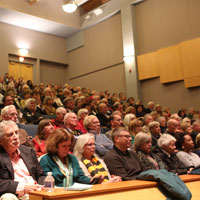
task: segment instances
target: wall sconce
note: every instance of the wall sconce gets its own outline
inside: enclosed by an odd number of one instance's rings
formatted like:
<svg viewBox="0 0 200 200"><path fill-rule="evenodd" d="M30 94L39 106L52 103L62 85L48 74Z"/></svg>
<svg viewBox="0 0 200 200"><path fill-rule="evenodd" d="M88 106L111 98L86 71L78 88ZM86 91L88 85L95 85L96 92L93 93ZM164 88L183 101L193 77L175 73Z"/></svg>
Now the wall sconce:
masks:
<svg viewBox="0 0 200 200"><path fill-rule="evenodd" d="M77 4L72 0L65 0L63 5L62 6L63 10L68 13L73 13L77 8Z"/></svg>
<svg viewBox="0 0 200 200"><path fill-rule="evenodd" d="M134 56L132 55L128 55L130 56L124 56L123 59L125 63L129 64L133 62L134 60Z"/></svg>
<svg viewBox="0 0 200 200"><path fill-rule="evenodd" d="M22 56L26 56L28 54L29 50L26 48L21 48L20 47L19 52Z"/></svg>
<svg viewBox="0 0 200 200"><path fill-rule="evenodd" d="M19 61L22 62L24 61L24 57L19 57Z"/></svg>

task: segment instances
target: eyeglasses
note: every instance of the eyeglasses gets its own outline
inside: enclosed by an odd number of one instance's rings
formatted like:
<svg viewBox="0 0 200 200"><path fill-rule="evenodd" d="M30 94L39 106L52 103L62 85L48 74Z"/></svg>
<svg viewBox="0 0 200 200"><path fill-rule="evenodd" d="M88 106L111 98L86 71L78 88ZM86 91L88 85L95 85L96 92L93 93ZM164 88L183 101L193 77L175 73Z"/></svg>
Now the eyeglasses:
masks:
<svg viewBox="0 0 200 200"><path fill-rule="evenodd" d="M88 144L84 144L89 147L95 146L95 143L90 143Z"/></svg>
<svg viewBox="0 0 200 200"><path fill-rule="evenodd" d="M132 137L129 135L116 135L119 137L126 137L128 139Z"/></svg>

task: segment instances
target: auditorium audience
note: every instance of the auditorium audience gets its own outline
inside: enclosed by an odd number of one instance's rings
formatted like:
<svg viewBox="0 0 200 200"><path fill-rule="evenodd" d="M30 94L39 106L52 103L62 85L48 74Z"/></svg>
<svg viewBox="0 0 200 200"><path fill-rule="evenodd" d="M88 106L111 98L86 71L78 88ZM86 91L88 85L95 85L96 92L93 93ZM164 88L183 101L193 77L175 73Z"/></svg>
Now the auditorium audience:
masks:
<svg viewBox="0 0 200 200"><path fill-rule="evenodd" d="M1 197L0 198L4 200L8 200L12 199L17 200L18 198L25 197L28 192L36 190L41 189L44 182L45 177L39 165L35 152L32 148L22 145L20 147L19 136L19 130L15 122L11 121L4 121L0 123L0 172L1 170L0 177L0 193Z"/></svg>
<svg viewBox="0 0 200 200"><path fill-rule="evenodd" d="M167 128L165 133L168 134L169 134L176 138L176 147L179 151L181 149L181 145L179 139L180 141L180 136L181 136L179 128L179 122L177 120L173 119L169 119L167 123Z"/></svg>
<svg viewBox="0 0 200 200"><path fill-rule="evenodd" d="M140 132L135 136L134 143L134 148L136 152L139 159L140 164L142 171L145 171L151 169L166 169L167 167L165 164L157 154L155 154L151 151L152 143L152 138L150 134L142 132Z"/></svg>
<svg viewBox="0 0 200 200"><path fill-rule="evenodd" d="M165 133L165 132L167 128L166 122L166 118L162 116L159 117L155 120L158 121L160 124L161 133Z"/></svg>
<svg viewBox="0 0 200 200"><path fill-rule="evenodd" d="M150 132L149 127L149 125L148 127L149 123L153 121L153 119L151 115L150 114L146 114L144 117L144 125L142 127L142 131L146 133L149 133Z"/></svg>
<svg viewBox="0 0 200 200"><path fill-rule="evenodd" d="M101 128L102 128L106 131L104 133L110 129L109 126L109 118L107 105L104 103L100 103L98 106L98 111L96 115L100 122Z"/></svg>
<svg viewBox="0 0 200 200"><path fill-rule="evenodd" d="M75 129L78 130L79 130L83 133L85 133L83 134L87 133L87 131L84 126L83 123L83 122L86 116L87 118L88 114L88 110L83 108L84 109L79 109L78 113L77 114L78 120L77 125Z"/></svg>
<svg viewBox="0 0 200 200"><path fill-rule="evenodd" d="M55 115L56 109L53 105L54 101L53 97L51 96L45 96L44 101L43 99L43 104L42 109L45 111L46 115Z"/></svg>
<svg viewBox="0 0 200 200"><path fill-rule="evenodd" d="M85 175L89 177L90 178L96 175L103 175L104 177L102 184L103 183L117 182L121 181L121 177L113 175L111 176L103 160L98 157L99 156L95 154L95 142L94 135L89 133L86 134L81 136L77 139L73 152L73 155L75 155L79 161L79 164L83 171Z"/></svg>
<svg viewBox="0 0 200 200"><path fill-rule="evenodd" d="M39 157L46 153L46 141L51 133L53 132L54 128L52 123L50 119L45 119L41 120L38 126L38 130L35 137L34 136L33 141L38 158Z"/></svg>
<svg viewBox="0 0 200 200"><path fill-rule="evenodd" d="M75 105L74 106L74 101L72 97L66 97L63 101L63 105L64 105L67 111L67 113L72 113L70 112L74 113Z"/></svg>
<svg viewBox="0 0 200 200"><path fill-rule="evenodd" d="M40 165L42 168L45 174L47 174L47 172L52 172L52 174L55 180L55 184L56 186L65 187L72 186L74 182L89 184L96 177L100 177L99 175L92 178L85 176L82 170L79 165L79 163L76 157L70 154L69 153L69 152L71 148L74 144L74 136L67 131L66 129L58 128L50 136L47 141L46 147L47 153L47 154L42 157L40 161Z"/></svg>
<svg viewBox="0 0 200 200"><path fill-rule="evenodd" d="M114 129L119 127L123 125L122 121L122 117L119 113L115 111L110 117L109 120L110 120L110 124L111 130L107 131L105 134L111 141L112 139L112 132Z"/></svg>
<svg viewBox="0 0 200 200"><path fill-rule="evenodd" d="M75 113L71 112L70 113L66 113L65 117L64 118L64 123L65 127L69 133L70 133L75 136L76 139L79 135L84 134L81 131L76 129L78 121L77 116Z"/></svg>
<svg viewBox="0 0 200 200"><path fill-rule="evenodd" d="M132 138L131 143L133 146L134 139L136 135L136 134L140 132L142 128L142 121L138 119L133 119L132 121L131 119L129 126L128 125L128 130Z"/></svg>
<svg viewBox="0 0 200 200"><path fill-rule="evenodd" d="M135 115L130 113L131 114L126 114L124 117L123 123L126 128L128 129L129 125L132 120L136 119L136 116Z"/></svg>
<svg viewBox="0 0 200 200"><path fill-rule="evenodd" d="M62 107L58 107L56 110L56 118L55 119L51 119L52 122L54 126L54 128L64 128L65 127L64 122L64 117L66 113L66 109Z"/></svg>
<svg viewBox="0 0 200 200"><path fill-rule="evenodd" d="M139 162L139 160L135 152L134 152L128 149L131 147L131 137L129 133L126 128L122 127L119 127L113 131L112 137L114 145L112 149L106 154L104 160L107 166L110 173L121 177L123 181L130 180L134 180L137 175L141 172L141 168Z"/></svg>
<svg viewBox="0 0 200 200"><path fill-rule="evenodd" d="M90 115L85 118L83 123L85 128L88 132L88 133L92 133L94 136L95 137L96 153L101 157L105 156L106 153L113 147L113 143L106 135L101 133L100 130L100 123L97 117L93 115Z"/></svg>
<svg viewBox="0 0 200 200"><path fill-rule="evenodd" d="M162 134L160 138L158 140L158 148L157 148L154 150L164 163L166 164L168 171L175 173L179 175L181 174L185 174L190 173L190 170L185 167L179 159L176 154L176 144L175 146L176 139L172 136L168 134Z"/></svg>
<svg viewBox="0 0 200 200"><path fill-rule="evenodd" d="M46 153L46 143L54 128L64 128L64 133L71 136L57 142L57 145L63 142L71 141L72 135L76 136L77 142L81 140L81 145L76 144L83 150L78 152L80 156L79 161L87 176L93 177L93 172L83 162L83 158L88 162L90 166L100 167L106 176L98 175L98 183L105 182L115 182L121 179L110 177L108 168L112 174L122 176L122 180L132 180L141 170L165 168L175 173L180 174L190 173L191 169L197 166L197 159L193 160L193 151L200 156L199 144L200 138L196 136L200 133L200 123L198 113L194 108L190 108L188 114L185 109L180 109L178 113L171 114L169 108L165 107L162 112L162 105L157 104L154 112L154 102L149 102L146 109L142 101L138 100L136 104L133 97L128 98L122 93L113 93L112 96L108 90L99 92L81 87L72 87L67 83L63 87L59 85L47 84L47 87L42 83L38 86L33 84L30 80L26 82L23 78L15 79L7 73L4 82L4 77L0 77L0 94L2 98L1 113L2 120L12 120L16 122L31 124L39 124L37 133L34 139L35 146L38 156ZM51 158L59 171L60 169L53 158L55 155L63 163L62 166L66 165L66 157L71 159L68 151L73 151L73 145L69 145L66 155L58 155L56 149L53 156L50 156L46 161ZM144 119L144 125L142 130L146 132L137 151L139 158L129 149L133 150L133 143L137 143L137 139L143 133L140 133L143 119ZM187 156L192 160L189 166L181 166L180 162L177 156L181 157L184 164ZM55 119L48 120L49 115L55 115ZM107 170L105 163L100 159L104 157L108 167ZM78 167L77 177L72 182L80 178L78 174L80 169ZM155 156L151 151L151 146L154 146ZM83 178L89 184L91 181L87 177ZM57 185L63 185L60 177ZM71 163L78 163L73 157ZM159 159L160 157L163 162L165 167L163 167ZM177 149L182 149L182 150L176 154ZM129 133L123 126L123 125L129 129ZM164 133L170 134L165 139L166 134L162 135ZM60 170L61 176L65 177ZM81 135L88 132L92 134L87 134ZM111 139L111 137L114 142L114 147ZM194 144L190 140L191 136ZM161 141L157 146L157 141ZM193 122L191 128L191 121ZM174 143L176 143L176 150ZM148 138L147 142L145 138ZM130 163L124 162L124 160ZM90 137L85 136L90 135Z"/></svg>
<svg viewBox="0 0 200 200"><path fill-rule="evenodd" d="M191 151L194 150L194 144L192 139L190 135L184 134L182 134L181 137L180 141L181 147L182 150L177 153L177 155L179 159L184 165L184 166L188 168L192 168L199 167L200 165L200 157L196 154Z"/></svg>
<svg viewBox="0 0 200 200"><path fill-rule="evenodd" d="M26 100L25 105L23 112L23 116L27 123L34 124L38 124L43 118L39 112L37 112L36 100L32 98L30 98Z"/></svg>
<svg viewBox="0 0 200 200"><path fill-rule="evenodd" d="M157 144L157 140L160 138L161 134L160 123L156 121L151 121L153 122L150 122L148 126L151 134L152 140L152 146L156 146Z"/></svg>
<svg viewBox="0 0 200 200"><path fill-rule="evenodd" d="M196 137L200 132L200 120L197 120L192 123L192 128L193 130L191 134L192 139L195 145L195 141Z"/></svg>

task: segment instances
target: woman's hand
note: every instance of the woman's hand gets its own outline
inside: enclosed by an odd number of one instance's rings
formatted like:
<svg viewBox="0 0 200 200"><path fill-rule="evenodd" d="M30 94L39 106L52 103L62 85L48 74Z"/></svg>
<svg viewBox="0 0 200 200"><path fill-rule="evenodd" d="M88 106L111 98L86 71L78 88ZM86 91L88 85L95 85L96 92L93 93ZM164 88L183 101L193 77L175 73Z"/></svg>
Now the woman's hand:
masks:
<svg viewBox="0 0 200 200"><path fill-rule="evenodd" d="M119 182L123 181L122 180L120 176L112 175L111 176L111 180L110 178L109 183Z"/></svg>
<svg viewBox="0 0 200 200"><path fill-rule="evenodd" d="M192 167L190 168L189 169L187 172L189 175L190 173L194 168Z"/></svg>
<svg viewBox="0 0 200 200"><path fill-rule="evenodd" d="M96 175L92 177L90 181L91 184L101 184L104 180L104 176L102 175Z"/></svg>

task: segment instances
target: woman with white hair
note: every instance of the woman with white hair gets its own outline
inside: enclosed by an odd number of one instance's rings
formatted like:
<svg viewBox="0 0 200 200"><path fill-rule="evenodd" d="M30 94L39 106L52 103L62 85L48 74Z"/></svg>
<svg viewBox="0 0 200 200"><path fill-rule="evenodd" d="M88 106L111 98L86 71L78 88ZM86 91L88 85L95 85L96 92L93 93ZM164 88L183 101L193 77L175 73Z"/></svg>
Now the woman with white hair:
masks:
<svg viewBox="0 0 200 200"><path fill-rule="evenodd" d="M27 123L34 124L38 124L40 120L44 119L43 118L39 112L37 112L37 109L36 100L32 98L30 98L25 101L25 105L23 113L23 116Z"/></svg>
<svg viewBox="0 0 200 200"><path fill-rule="evenodd" d="M73 151L74 156L76 156L79 162L80 167L81 167L84 174L90 178L95 176L96 175L101 175L103 178L103 183L117 182L121 181L121 177L117 176L111 176L108 170L106 165L103 160L98 157L95 153L95 142L94 135L89 133L88 133L78 137Z"/></svg>
<svg viewBox="0 0 200 200"><path fill-rule="evenodd" d="M168 134L162 134L158 140L157 145L158 143L158 148L157 148L154 150L158 153L157 154L161 159L168 167L168 171L173 172L179 175L181 174L185 174L189 172L187 169L181 162L176 155L176 147L175 142L176 144L176 139L172 136Z"/></svg>
<svg viewBox="0 0 200 200"><path fill-rule="evenodd" d="M150 134L142 132L140 132L135 136L134 143L134 148L140 161L140 165L143 172L144 171L151 169L167 169L167 166L162 161L159 156L153 153L152 153L151 149L152 145L152 138Z"/></svg>
<svg viewBox="0 0 200 200"><path fill-rule="evenodd" d="M136 118L135 114L129 113L130 114L126 114L123 121L124 126L128 129L129 125L131 121L132 120L136 119Z"/></svg>
<svg viewBox="0 0 200 200"><path fill-rule="evenodd" d="M84 108L82 109L80 109L77 114L78 120L77 125L75 129L78 130L79 130L83 133L85 133L83 134L87 133L87 131L84 126L83 123L84 120L87 115L88 117L88 110Z"/></svg>

